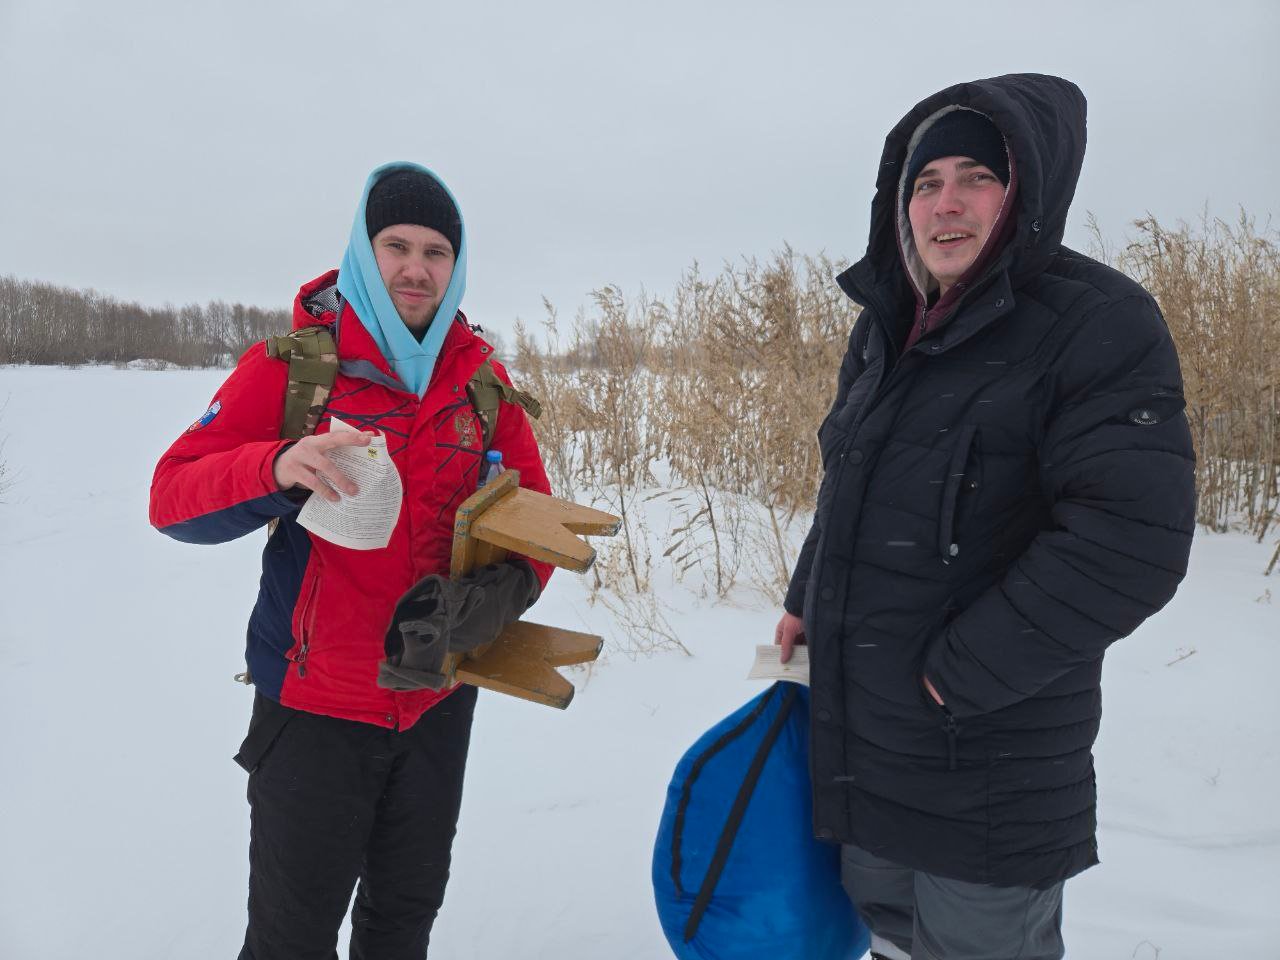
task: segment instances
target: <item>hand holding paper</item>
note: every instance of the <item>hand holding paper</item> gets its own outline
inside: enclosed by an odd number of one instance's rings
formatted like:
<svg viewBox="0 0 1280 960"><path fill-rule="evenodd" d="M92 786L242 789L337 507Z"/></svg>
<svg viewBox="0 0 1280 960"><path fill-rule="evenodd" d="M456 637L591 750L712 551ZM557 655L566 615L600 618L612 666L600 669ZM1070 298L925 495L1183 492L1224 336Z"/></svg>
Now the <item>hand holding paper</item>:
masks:
<svg viewBox="0 0 1280 960"><path fill-rule="evenodd" d="M781 659L781 647L773 645L758 645L754 662L747 679L786 680L807 685L809 684L809 660L807 646L798 646L793 649L791 657L784 664Z"/></svg>
<svg viewBox="0 0 1280 960"><path fill-rule="evenodd" d="M399 474L388 451L386 436L361 434L349 425L331 417L329 435L353 435L367 438L367 444L336 444L328 450L327 457L342 475L332 480L321 469L314 474L331 488L325 493L313 492L304 505L298 519L300 525L315 535L341 546L359 550L379 549L387 546L399 515L403 497L403 490ZM336 500L328 498L330 493L338 495ZM347 493L353 486L356 493Z"/></svg>
<svg viewBox="0 0 1280 960"><path fill-rule="evenodd" d="M326 499L336 502L341 494L355 495L358 491L355 484L338 469L330 453L341 447L350 446L366 447L371 441L372 435L348 429L302 438L278 455L273 466L273 477L281 491L300 487L320 494Z"/></svg>

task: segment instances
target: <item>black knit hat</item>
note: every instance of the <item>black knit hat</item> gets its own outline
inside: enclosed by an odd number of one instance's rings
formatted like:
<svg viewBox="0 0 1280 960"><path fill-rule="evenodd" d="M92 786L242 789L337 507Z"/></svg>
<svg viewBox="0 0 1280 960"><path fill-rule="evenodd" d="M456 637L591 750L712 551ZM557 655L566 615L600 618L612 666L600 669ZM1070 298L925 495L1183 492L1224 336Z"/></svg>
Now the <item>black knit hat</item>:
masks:
<svg viewBox="0 0 1280 960"><path fill-rule="evenodd" d="M370 192L366 207L366 219L369 238L373 238L381 230L394 224L413 224L435 229L448 239L456 256L460 245L462 228L460 214L443 186L431 176L421 171L412 169L398 169L379 179Z"/></svg>
<svg viewBox="0 0 1280 960"><path fill-rule="evenodd" d="M907 198L912 195L916 178L929 162L943 157L958 156L971 158L986 166L1007 186L1009 182L1008 154L1003 136L993 123L984 114L962 108L947 112L927 129L909 159L904 191Z"/></svg>

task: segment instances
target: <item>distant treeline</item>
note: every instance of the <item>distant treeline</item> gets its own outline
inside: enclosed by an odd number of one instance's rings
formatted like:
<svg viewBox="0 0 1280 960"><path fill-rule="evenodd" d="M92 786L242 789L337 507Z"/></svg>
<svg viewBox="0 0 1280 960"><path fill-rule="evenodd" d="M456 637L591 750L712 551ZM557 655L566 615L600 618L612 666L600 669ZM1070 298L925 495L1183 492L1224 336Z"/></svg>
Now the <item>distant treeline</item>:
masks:
<svg viewBox="0 0 1280 960"><path fill-rule="evenodd" d="M0 276L0 364L46 364L125 363L136 360L158 360L186 367L229 366L248 346L270 335L289 331L292 323L288 310L268 310L215 300L204 305L147 307L88 290L74 290L45 283Z"/></svg>

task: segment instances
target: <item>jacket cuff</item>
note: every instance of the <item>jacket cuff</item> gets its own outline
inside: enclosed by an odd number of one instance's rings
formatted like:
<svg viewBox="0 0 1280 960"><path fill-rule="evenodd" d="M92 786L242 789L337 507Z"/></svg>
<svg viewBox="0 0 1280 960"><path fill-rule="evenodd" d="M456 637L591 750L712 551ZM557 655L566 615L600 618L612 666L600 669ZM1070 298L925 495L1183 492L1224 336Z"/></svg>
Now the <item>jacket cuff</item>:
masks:
<svg viewBox="0 0 1280 960"><path fill-rule="evenodd" d="M297 442L293 440L281 440L266 447L259 468L259 479L264 488L264 493L272 495L280 492L274 476L274 468L276 461L285 451Z"/></svg>
<svg viewBox="0 0 1280 960"><path fill-rule="evenodd" d="M938 636L927 652L922 672L933 684L950 712L958 718L989 713L1025 699L1030 695L1014 689L997 676L989 666L979 661L958 636L953 628L949 628Z"/></svg>
<svg viewBox="0 0 1280 960"><path fill-rule="evenodd" d="M803 617L804 598L807 585L807 577L802 579L794 574L783 602L783 610L792 616Z"/></svg>

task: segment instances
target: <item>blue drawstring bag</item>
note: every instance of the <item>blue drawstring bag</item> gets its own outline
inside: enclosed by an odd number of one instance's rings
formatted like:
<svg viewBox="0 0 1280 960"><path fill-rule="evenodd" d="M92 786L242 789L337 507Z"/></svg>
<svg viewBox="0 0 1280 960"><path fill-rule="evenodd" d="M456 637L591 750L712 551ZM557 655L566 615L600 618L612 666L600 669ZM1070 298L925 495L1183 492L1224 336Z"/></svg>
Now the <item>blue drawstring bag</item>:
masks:
<svg viewBox="0 0 1280 960"><path fill-rule="evenodd" d="M677 959L689 960L857 960L869 949L869 935L841 887L839 847L813 838L808 756L809 748L808 688L789 682L778 682L705 733L679 761L669 787L654 852L653 881L660 922Z"/></svg>

